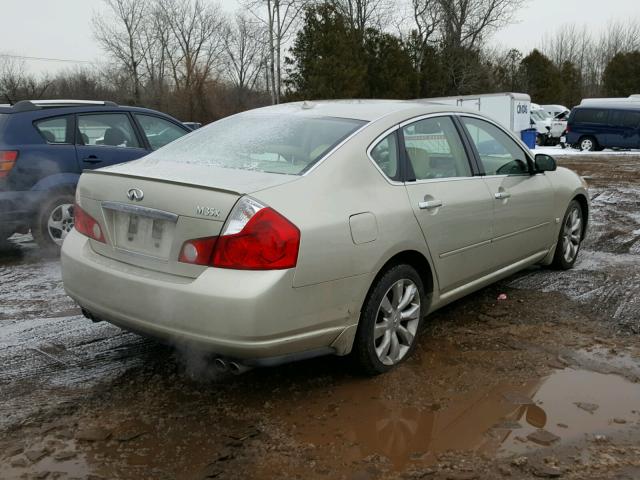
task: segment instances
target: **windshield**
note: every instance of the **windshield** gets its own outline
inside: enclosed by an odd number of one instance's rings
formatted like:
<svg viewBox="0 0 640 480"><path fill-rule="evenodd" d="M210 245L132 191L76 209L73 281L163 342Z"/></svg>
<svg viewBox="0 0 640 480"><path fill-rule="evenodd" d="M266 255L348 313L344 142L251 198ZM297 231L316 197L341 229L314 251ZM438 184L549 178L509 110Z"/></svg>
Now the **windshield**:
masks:
<svg viewBox="0 0 640 480"><path fill-rule="evenodd" d="M540 120L542 121L547 119L548 117L546 113L541 110L535 110L531 111L531 116L536 120Z"/></svg>
<svg viewBox="0 0 640 480"><path fill-rule="evenodd" d="M367 122L359 120L329 117L313 117L297 115L260 115L242 114L218 121L166 146L148 157L160 161L167 161L184 164L194 164L275 173L299 175L303 173L349 135Z"/></svg>

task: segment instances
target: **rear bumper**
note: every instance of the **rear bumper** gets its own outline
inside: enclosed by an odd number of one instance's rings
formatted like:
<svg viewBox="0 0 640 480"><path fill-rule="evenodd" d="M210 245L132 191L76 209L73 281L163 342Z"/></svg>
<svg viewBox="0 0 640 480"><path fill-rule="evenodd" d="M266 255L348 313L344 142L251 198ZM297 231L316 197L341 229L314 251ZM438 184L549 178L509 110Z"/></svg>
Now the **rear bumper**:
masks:
<svg viewBox="0 0 640 480"><path fill-rule="evenodd" d="M66 237L61 254L63 283L68 294L96 317L127 329L160 339L179 347L203 349L222 356L246 360L296 355L329 349L345 329L358 321L350 300L361 283L357 280L343 280L302 288L293 288L293 270L259 271L243 271L209 268L194 279L147 270L99 255L92 250L89 240L74 230Z"/></svg>
<svg viewBox="0 0 640 480"><path fill-rule="evenodd" d="M35 211L42 198L41 192L33 191L0 191L0 232L5 233L13 233L15 229L21 226L30 224Z"/></svg>

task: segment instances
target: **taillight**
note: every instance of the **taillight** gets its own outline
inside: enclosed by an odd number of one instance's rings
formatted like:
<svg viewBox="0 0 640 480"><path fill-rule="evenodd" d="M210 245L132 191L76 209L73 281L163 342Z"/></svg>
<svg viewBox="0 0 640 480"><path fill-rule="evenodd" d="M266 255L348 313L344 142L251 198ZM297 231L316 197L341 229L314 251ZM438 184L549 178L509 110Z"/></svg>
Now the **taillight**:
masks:
<svg viewBox="0 0 640 480"><path fill-rule="evenodd" d="M236 205L230 214L220 237L212 237L190 240L184 243L179 258L181 262L203 265L207 264L220 268L254 270L290 269L296 266L300 240L300 230L283 216L274 210L249 197L244 197Z"/></svg>
<svg viewBox="0 0 640 480"><path fill-rule="evenodd" d="M211 261L213 250L218 237L207 237L186 241L183 245L180 253L179 260L180 262L200 265L209 265Z"/></svg>
<svg viewBox="0 0 640 480"><path fill-rule="evenodd" d="M86 212L76 203L74 206L74 228L80 233L88 237L103 243L106 243L104 235L100 226L96 220Z"/></svg>
<svg viewBox="0 0 640 480"><path fill-rule="evenodd" d="M6 178L9 174L9 173L13 168L18 157L18 151L12 150L4 151L0 150L0 178Z"/></svg>

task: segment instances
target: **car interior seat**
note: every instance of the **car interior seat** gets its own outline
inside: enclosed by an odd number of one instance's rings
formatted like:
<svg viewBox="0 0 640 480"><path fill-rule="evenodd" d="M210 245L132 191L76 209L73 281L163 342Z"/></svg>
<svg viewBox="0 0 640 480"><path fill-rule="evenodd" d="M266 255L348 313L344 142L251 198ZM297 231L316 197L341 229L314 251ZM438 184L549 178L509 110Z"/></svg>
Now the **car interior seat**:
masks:
<svg viewBox="0 0 640 480"><path fill-rule="evenodd" d="M123 146L126 142L126 138L123 132L118 128L114 127L110 127L105 131L103 144L109 146Z"/></svg>

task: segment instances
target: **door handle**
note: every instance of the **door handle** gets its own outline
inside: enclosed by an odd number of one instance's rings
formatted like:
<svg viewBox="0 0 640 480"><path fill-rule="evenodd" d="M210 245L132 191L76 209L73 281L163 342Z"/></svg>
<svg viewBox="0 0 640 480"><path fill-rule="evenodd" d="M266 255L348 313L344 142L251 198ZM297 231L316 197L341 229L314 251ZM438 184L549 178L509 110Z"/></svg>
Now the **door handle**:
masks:
<svg viewBox="0 0 640 480"><path fill-rule="evenodd" d="M507 199L511 197L511 194L507 192L498 192L494 194L495 199Z"/></svg>
<svg viewBox="0 0 640 480"><path fill-rule="evenodd" d="M432 200L430 201L423 201L418 203L418 205L420 209L434 209L443 206L443 202L440 200Z"/></svg>
<svg viewBox="0 0 640 480"><path fill-rule="evenodd" d="M84 164L85 163L94 164L100 163L101 161L97 156L93 155L89 155L89 156L83 159Z"/></svg>

